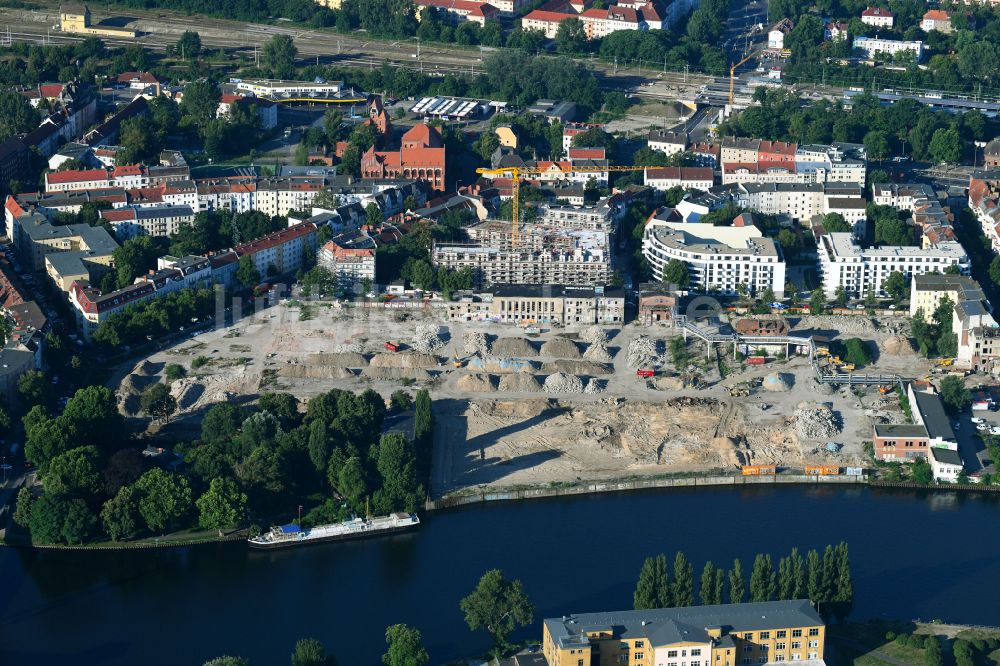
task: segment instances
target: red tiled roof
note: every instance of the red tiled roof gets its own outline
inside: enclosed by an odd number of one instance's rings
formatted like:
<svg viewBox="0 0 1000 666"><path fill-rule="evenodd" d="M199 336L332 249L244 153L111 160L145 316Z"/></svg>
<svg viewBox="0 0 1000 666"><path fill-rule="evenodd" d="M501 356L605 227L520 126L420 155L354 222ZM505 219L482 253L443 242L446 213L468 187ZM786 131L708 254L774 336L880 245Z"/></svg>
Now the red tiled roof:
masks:
<svg viewBox="0 0 1000 666"><path fill-rule="evenodd" d="M102 169L91 169L89 170L69 170L57 172L51 172L46 175L46 182L56 184L82 182L104 180L108 180L108 174L106 170Z"/></svg>
<svg viewBox="0 0 1000 666"><path fill-rule="evenodd" d="M419 144L424 147L429 148L438 148L443 145L440 133L434 128L426 124L422 123L413 127L404 134L402 138L402 143L404 146L408 144Z"/></svg>
<svg viewBox="0 0 1000 666"><path fill-rule="evenodd" d="M862 12L861 16L872 16L893 17L893 15L888 9L880 8L876 7L876 8L869 7Z"/></svg>
<svg viewBox="0 0 1000 666"><path fill-rule="evenodd" d="M570 18L575 18L575 15L566 13L538 10L534 10L523 17L522 20L535 21L551 23L557 23Z"/></svg>
<svg viewBox="0 0 1000 666"><path fill-rule="evenodd" d="M114 168L112 175L114 177L136 176L142 174L142 167L139 165L121 165Z"/></svg>
<svg viewBox="0 0 1000 666"><path fill-rule="evenodd" d="M922 16L923 20L930 20L938 22L950 22L950 15L946 11L933 9L928 11Z"/></svg>
<svg viewBox="0 0 1000 666"><path fill-rule="evenodd" d="M100 210L100 217L111 222L122 222L136 219L136 214L134 209L130 208L122 208L120 209Z"/></svg>
<svg viewBox="0 0 1000 666"><path fill-rule="evenodd" d="M661 167L657 168L651 168L646 170L647 178L654 179L666 179L688 181L711 181L714 177L714 173L712 169L708 167Z"/></svg>
<svg viewBox="0 0 1000 666"><path fill-rule="evenodd" d="M292 240L315 232L317 228L315 224L310 222L304 222L272 233L250 242L237 246L234 250L238 256L251 255L261 251L275 247Z"/></svg>
<svg viewBox="0 0 1000 666"><path fill-rule="evenodd" d="M154 84L158 82L157 78L149 72L124 72L118 75L117 80L120 83L129 83L133 81L137 81L147 84Z"/></svg>
<svg viewBox="0 0 1000 666"><path fill-rule="evenodd" d="M606 153L604 148L570 148L568 152L569 159L594 159L601 160L606 159Z"/></svg>

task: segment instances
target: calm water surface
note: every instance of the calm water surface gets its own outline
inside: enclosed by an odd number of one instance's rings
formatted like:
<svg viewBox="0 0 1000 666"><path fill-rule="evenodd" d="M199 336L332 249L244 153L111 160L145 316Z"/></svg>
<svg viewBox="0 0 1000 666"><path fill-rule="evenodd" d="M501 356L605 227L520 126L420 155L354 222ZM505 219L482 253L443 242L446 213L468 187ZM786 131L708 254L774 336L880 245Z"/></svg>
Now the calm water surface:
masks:
<svg viewBox="0 0 1000 666"><path fill-rule="evenodd" d="M482 652L489 645L485 636L468 632L457 605L485 570L496 566L521 579L537 607L536 624L521 636L540 636L539 618L567 613L629 608L637 571L646 555L682 549L695 564L696 578L705 559L728 563L740 556L748 573L751 556L760 550L782 555L794 545L804 549L844 539L850 543L857 598L854 617L940 618L954 622L1000 625L1000 592L995 574L1000 558L1000 497L882 491L861 488L775 488L666 490L475 506L429 514L418 532L380 539L315 546L278 553L250 553L243 544L131 553L38 553L0 548L0 664L195 665L225 652L250 657L255 666L286 664L296 638L310 636L323 640L345 666L379 664L386 625L401 622L420 627L434 663Z"/></svg>

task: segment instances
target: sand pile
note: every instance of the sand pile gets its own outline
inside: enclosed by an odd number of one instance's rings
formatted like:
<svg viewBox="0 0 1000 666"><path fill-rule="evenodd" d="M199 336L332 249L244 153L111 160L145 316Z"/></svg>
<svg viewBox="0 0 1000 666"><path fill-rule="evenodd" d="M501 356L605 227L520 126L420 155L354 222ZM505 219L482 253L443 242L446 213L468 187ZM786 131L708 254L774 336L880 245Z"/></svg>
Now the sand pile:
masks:
<svg viewBox="0 0 1000 666"><path fill-rule="evenodd" d="M763 377L762 386L764 390L775 392L786 392L790 390L793 379L792 375L775 372Z"/></svg>
<svg viewBox="0 0 1000 666"><path fill-rule="evenodd" d="M494 392L496 388L493 378L489 375L483 374L468 374L461 377L457 383L457 388L462 391L467 392Z"/></svg>
<svg viewBox="0 0 1000 666"><path fill-rule="evenodd" d="M556 336L545 342L541 347L540 354L544 356L559 358L577 359L582 357L578 347L573 341L561 336Z"/></svg>
<svg viewBox="0 0 1000 666"><path fill-rule="evenodd" d="M386 367L372 367L366 368L362 371L362 375L373 380L389 381L394 380L409 379L418 380L428 380L432 377L426 370L418 367Z"/></svg>
<svg viewBox="0 0 1000 666"><path fill-rule="evenodd" d="M681 377L671 376L659 376L652 381L656 389L666 391L675 391L685 388L685 382Z"/></svg>
<svg viewBox="0 0 1000 666"><path fill-rule="evenodd" d="M579 360L558 359L558 360L545 363L542 367L542 373L562 373L578 375L603 375L612 373L613 369L610 365L583 360Z"/></svg>
<svg viewBox="0 0 1000 666"><path fill-rule="evenodd" d="M467 355L477 354L481 356L486 356L489 352L488 340L486 334L481 332L468 332L463 338L463 353Z"/></svg>
<svg viewBox="0 0 1000 666"><path fill-rule="evenodd" d="M333 380L340 379L350 379L355 377L355 372L346 367L326 365L305 365L297 364L295 365L287 365L280 368L278 374L285 377L292 378L327 379Z"/></svg>
<svg viewBox="0 0 1000 666"><path fill-rule="evenodd" d="M416 327L415 333L411 341L411 348L418 353L430 353L436 351L447 344L442 334L441 327L434 324L421 324Z"/></svg>
<svg viewBox="0 0 1000 666"><path fill-rule="evenodd" d="M557 372L546 377L543 386L544 390L549 393L582 393L584 388L583 383L580 378L574 375Z"/></svg>
<svg viewBox="0 0 1000 666"><path fill-rule="evenodd" d="M533 375L526 373L515 373L501 376L498 387L500 391L507 392L536 392L540 391L542 387Z"/></svg>
<svg viewBox="0 0 1000 666"><path fill-rule="evenodd" d="M591 326L586 328L581 332L580 336L582 340L592 345L599 344L606 345L609 339L606 331L602 328L598 326Z"/></svg>
<svg viewBox="0 0 1000 666"><path fill-rule="evenodd" d="M164 364L154 364L148 360L144 360L135 366L135 372L142 375L149 376L153 375L159 372L163 365Z"/></svg>
<svg viewBox="0 0 1000 666"><path fill-rule="evenodd" d="M599 394L605 392L605 386L604 381L591 377L584 388L584 394Z"/></svg>
<svg viewBox="0 0 1000 666"><path fill-rule="evenodd" d="M629 368L638 368L647 367L656 363L658 359L657 347L655 341L647 336L640 335L633 339L629 344L627 348L627 353L626 362Z"/></svg>
<svg viewBox="0 0 1000 666"><path fill-rule="evenodd" d="M793 415L796 429L800 437L811 439L819 439L833 436L839 433L840 429L837 424L835 416L829 407L821 404L804 402L798 405Z"/></svg>
<svg viewBox="0 0 1000 666"><path fill-rule="evenodd" d="M527 339L516 337L507 337L495 340L491 346L490 352L493 356L512 357L533 357L539 355L534 346Z"/></svg>
<svg viewBox="0 0 1000 666"><path fill-rule="evenodd" d="M364 367L368 365L368 361L365 356L357 352L336 352L334 353L318 353L309 355L305 363L308 365L325 366L344 368L357 367Z"/></svg>
<svg viewBox="0 0 1000 666"><path fill-rule="evenodd" d="M336 344L333 349L333 352L339 354L346 354L353 353L360 354L364 352L364 349L362 344L358 342L348 342L344 343Z"/></svg>
<svg viewBox="0 0 1000 666"><path fill-rule="evenodd" d="M438 358L433 355L425 353L410 353L406 352L398 353L390 353L378 353L370 360L370 366L378 368L428 368L437 367L439 364Z"/></svg>
<svg viewBox="0 0 1000 666"><path fill-rule="evenodd" d="M159 381L155 376L151 376L133 373L124 378L120 386L119 392L125 395L136 394L140 394L150 385Z"/></svg>
<svg viewBox="0 0 1000 666"><path fill-rule="evenodd" d="M895 335L887 338L881 347L884 352L891 355L906 356L910 356L915 355L915 351L909 338L899 335Z"/></svg>
<svg viewBox="0 0 1000 666"><path fill-rule="evenodd" d="M502 374L506 373L529 372L534 370L534 364L530 361L520 359L504 358L493 356L489 356L482 358L473 358L468 363L468 368L472 371L478 371L488 373Z"/></svg>
<svg viewBox="0 0 1000 666"><path fill-rule="evenodd" d="M610 363L613 359L607 347L606 343L600 342L596 342L590 344L584 353L582 358L589 360L604 363Z"/></svg>

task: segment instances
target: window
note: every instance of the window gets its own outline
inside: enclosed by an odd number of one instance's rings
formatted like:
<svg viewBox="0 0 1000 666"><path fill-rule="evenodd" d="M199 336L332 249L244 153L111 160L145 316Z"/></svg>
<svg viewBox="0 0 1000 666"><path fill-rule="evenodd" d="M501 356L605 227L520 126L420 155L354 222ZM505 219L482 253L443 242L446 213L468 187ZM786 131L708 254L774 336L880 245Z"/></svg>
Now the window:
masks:
<svg viewBox="0 0 1000 666"><path fill-rule="evenodd" d="M748 657L744 657L746 658L743 658L742 663L745 665L751 664L752 659Z"/></svg>
<svg viewBox="0 0 1000 666"><path fill-rule="evenodd" d="M793 653L792 656L792 660L795 661L800 661L801 659L801 653Z"/></svg>
<svg viewBox="0 0 1000 666"><path fill-rule="evenodd" d="M752 632L748 632L743 635L744 640L752 640L753 638L753 634Z"/></svg>
<svg viewBox="0 0 1000 666"><path fill-rule="evenodd" d="M810 648L818 648L818 646L819 642L814 640L813 641L809 641L809 644L808 644Z"/></svg>
<svg viewBox="0 0 1000 666"><path fill-rule="evenodd" d="M777 642L775 645L776 650L785 650L786 646L786 642Z"/></svg>
<svg viewBox="0 0 1000 666"><path fill-rule="evenodd" d="M644 654L641 652L637 652L635 653L634 654L634 659L637 661L642 661Z"/></svg>
<svg viewBox="0 0 1000 666"><path fill-rule="evenodd" d="M644 646L644 642L642 641L636 641L634 647L637 649L642 649Z"/></svg>
<svg viewBox="0 0 1000 666"><path fill-rule="evenodd" d="M809 652L808 656L810 660L813 660L818 658L818 653L816 652Z"/></svg>
<svg viewBox="0 0 1000 666"><path fill-rule="evenodd" d="M776 632L776 638L786 638L787 632L784 630L780 630Z"/></svg>
<svg viewBox="0 0 1000 666"><path fill-rule="evenodd" d="M744 646L744 653L748 654L752 652L753 646L748 644Z"/></svg>
<svg viewBox="0 0 1000 666"><path fill-rule="evenodd" d="M792 637L801 637L802 635L802 630L800 629L793 629L792 632Z"/></svg>
<svg viewBox="0 0 1000 666"><path fill-rule="evenodd" d="M811 628L809 629L809 633L808 635L812 637L814 636L818 636L819 634L819 628Z"/></svg>
<svg viewBox="0 0 1000 666"><path fill-rule="evenodd" d="M701 648L695 648L691 650L690 654L692 657L699 656L700 656L701 652Z"/></svg>
<svg viewBox="0 0 1000 666"><path fill-rule="evenodd" d="M584 666L584 660L582 659L578 659L578 666Z"/></svg>
<svg viewBox="0 0 1000 666"><path fill-rule="evenodd" d="M682 650L681 653L681 657L687 657L687 650Z"/></svg>
<svg viewBox="0 0 1000 666"><path fill-rule="evenodd" d="M792 641L791 646L792 650L796 650L801 648L801 642L799 641Z"/></svg>
<svg viewBox="0 0 1000 666"><path fill-rule="evenodd" d="M760 640L769 640L770 638L770 632L768 631L763 631L761 632L760 633Z"/></svg>
<svg viewBox="0 0 1000 666"><path fill-rule="evenodd" d="M779 653L775 655L774 661L779 662L781 662L785 660L785 659L784 655Z"/></svg>
<svg viewBox="0 0 1000 666"><path fill-rule="evenodd" d="M679 655L677 650L669 650L667 653L667 657L670 658L675 658Z"/></svg>

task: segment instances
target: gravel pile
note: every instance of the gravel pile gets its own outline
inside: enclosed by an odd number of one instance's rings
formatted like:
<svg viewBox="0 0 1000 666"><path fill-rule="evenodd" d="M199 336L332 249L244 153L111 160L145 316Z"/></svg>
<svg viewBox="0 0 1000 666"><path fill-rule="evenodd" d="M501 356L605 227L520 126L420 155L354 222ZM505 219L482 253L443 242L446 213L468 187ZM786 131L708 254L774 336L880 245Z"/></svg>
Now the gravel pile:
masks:
<svg viewBox="0 0 1000 666"><path fill-rule="evenodd" d="M591 376L611 374L614 370L610 365L586 360L577 360L560 359L553 361L542 364L542 373L560 373Z"/></svg>
<svg viewBox="0 0 1000 666"><path fill-rule="evenodd" d="M341 343L334 346L333 352L339 354L360 354L364 352L364 349L362 344L355 342L348 343Z"/></svg>
<svg viewBox="0 0 1000 666"><path fill-rule="evenodd" d="M911 342L907 337L900 335L893 335L886 339L882 346L882 350L888 354L893 355L908 356L912 356L916 353Z"/></svg>
<svg viewBox="0 0 1000 666"><path fill-rule="evenodd" d="M554 373L545 378L543 387L546 393L582 393L584 389L583 383L579 377L563 373Z"/></svg>
<svg viewBox="0 0 1000 666"><path fill-rule="evenodd" d="M426 370L419 368L395 367L368 367L361 372L363 376L373 380L389 381L394 380L408 379L417 380L428 380L432 377Z"/></svg>
<svg viewBox="0 0 1000 666"><path fill-rule="evenodd" d="M488 339L485 333L479 332L470 332L465 334L463 341L463 353L467 355L477 354L481 356L487 356L489 351Z"/></svg>
<svg viewBox="0 0 1000 666"><path fill-rule="evenodd" d="M584 392L586 394L599 394L605 392L605 386L604 382L595 378L590 378L585 387Z"/></svg>
<svg viewBox="0 0 1000 666"><path fill-rule="evenodd" d="M655 363L658 357L656 343L655 341L647 336L640 335L630 342L627 348L626 364L631 368L637 368L646 367Z"/></svg>
<svg viewBox="0 0 1000 666"><path fill-rule="evenodd" d="M347 368L354 367L364 367L368 365L366 357L357 352L337 352L333 353L319 353L310 355L305 363L309 365L326 366Z"/></svg>
<svg viewBox="0 0 1000 666"><path fill-rule="evenodd" d="M556 336L545 342L541 347L540 355L551 357L560 358L577 359L581 358L581 354L577 345L573 341L561 336Z"/></svg>
<svg viewBox="0 0 1000 666"><path fill-rule="evenodd" d="M786 392L790 390L791 386L792 376L781 373L775 372L763 377L762 386L765 390L773 392Z"/></svg>
<svg viewBox="0 0 1000 666"><path fill-rule="evenodd" d="M528 340L518 337L506 337L497 339L491 346L490 353L495 356L512 358L521 357L534 357L538 355L538 351Z"/></svg>
<svg viewBox="0 0 1000 666"><path fill-rule="evenodd" d="M609 363L613 360L605 342L595 342L590 344L584 353L583 358L588 360L605 363Z"/></svg>
<svg viewBox="0 0 1000 666"><path fill-rule="evenodd" d="M432 324L421 324L416 327L415 333L411 342L411 348L418 353L431 353L445 346L446 342L442 337L439 326Z"/></svg>
<svg viewBox="0 0 1000 666"><path fill-rule="evenodd" d="M484 374L467 374L459 379L457 383L457 387L464 392L492 392L496 390L494 382L490 375Z"/></svg>
<svg viewBox="0 0 1000 666"><path fill-rule="evenodd" d="M876 332L876 327L872 320L866 316L856 315L831 315L813 316L807 315L801 317L792 330L796 331L803 330L837 330L842 338L857 335L869 335Z"/></svg>
<svg viewBox="0 0 1000 666"><path fill-rule="evenodd" d="M515 373L501 376L498 389L503 392L537 392L541 390L541 386L537 380L533 375L526 373Z"/></svg>
<svg viewBox="0 0 1000 666"><path fill-rule="evenodd" d="M600 344L602 345L606 345L609 339L605 330L598 326L591 326L586 328L581 332L580 336L582 340L592 345Z"/></svg>
<svg viewBox="0 0 1000 666"><path fill-rule="evenodd" d="M439 366L438 358L433 355L425 353L394 353L389 352L376 354L370 361L370 366L378 368L430 368Z"/></svg>
<svg viewBox="0 0 1000 666"><path fill-rule="evenodd" d="M829 407L813 403L801 403L796 409L793 415L797 432L800 437L811 439L821 439L836 435L840 432L835 416Z"/></svg>
<svg viewBox="0 0 1000 666"><path fill-rule="evenodd" d="M295 365L286 365L279 368L279 375L284 377L293 378L328 379L332 380L341 379L348 379L356 377L354 371L347 367L329 366L310 366L297 364Z"/></svg>

